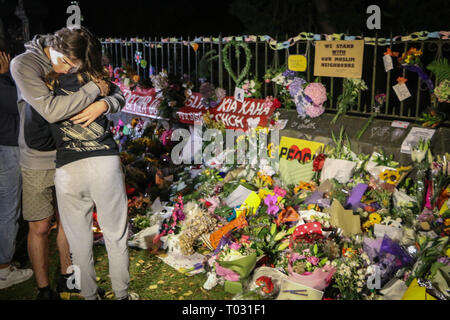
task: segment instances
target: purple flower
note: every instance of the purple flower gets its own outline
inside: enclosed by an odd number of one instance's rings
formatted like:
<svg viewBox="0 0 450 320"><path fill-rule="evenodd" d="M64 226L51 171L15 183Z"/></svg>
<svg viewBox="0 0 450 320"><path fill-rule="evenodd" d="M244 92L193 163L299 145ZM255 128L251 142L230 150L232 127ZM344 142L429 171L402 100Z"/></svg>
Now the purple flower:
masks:
<svg viewBox="0 0 450 320"><path fill-rule="evenodd" d="M292 78L296 76L297 74L297 72L289 70L287 70L283 72L282 75L287 78Z"/></svg>
<svg viewBox="0 0 450 320"><path fill-rule="evenodd" d="M289 86L289 91L291 96L293 97L297 95L300 91L303 91L303 86L306 82L304 79L296 77Z"/></svg>
<svg viewBox="0 0 450 320"><path fill-rule="evenodd" d="M448 258L444 256L442 257L441 257L437 260L438 262L446 265L450 264L450 258Z"/></svg>
<svg viewBox="0 0 450 320"><path fill-rule="evenodd" d="M265 198L264 202L268 207L267 213L274 216L279 211L279 207L276 205L278 200L276 196L270 195L269 195Z"/></svg>
<svg viewBox="0 0 450 320"><path fill-rule="evenodd" d="M177 212L175 213L177 218L179 221L183 221L185 219L185 215L183 211L184 210L179 209L175 211Z"/></svg>

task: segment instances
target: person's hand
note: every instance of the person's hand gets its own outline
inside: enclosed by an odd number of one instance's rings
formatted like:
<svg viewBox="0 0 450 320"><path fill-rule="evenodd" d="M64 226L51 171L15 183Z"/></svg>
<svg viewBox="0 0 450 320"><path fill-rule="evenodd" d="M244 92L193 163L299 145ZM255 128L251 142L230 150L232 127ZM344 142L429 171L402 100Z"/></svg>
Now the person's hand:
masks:
<svg viewBox="0 0 450 320"><path fill-rule="evenodd" d="M109 106L108 105L105 101L98 101L93 103L81 112L75 116L69 119L75 124L82 124L82 127L85 128L87 127L100 116L105 112L107 111Z"/></svg>
<svg viewBox="0 0 450 320"><path fill-rule="evenodd" d="M99 87L100 91L101 91L100 96L104 96L102 97L108 96L110 91L110 87L109 82L101 79L93 79L94 83Z"/></svg>
<svg viewBox="0 0 450 320"><path fill-rule="evenodd" d="M10 54L6 54L6 52L1 52L0 50L0 74L8 73L10 64L11 59Z"/></svg>

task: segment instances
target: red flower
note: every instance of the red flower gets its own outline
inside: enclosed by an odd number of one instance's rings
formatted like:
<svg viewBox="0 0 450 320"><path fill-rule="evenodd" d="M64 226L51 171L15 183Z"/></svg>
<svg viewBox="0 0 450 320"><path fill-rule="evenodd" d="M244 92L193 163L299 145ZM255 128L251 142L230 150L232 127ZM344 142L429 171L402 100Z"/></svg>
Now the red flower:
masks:
<svg viewBox="0 0 450 320"><path fill-rule="evenodd" d="M136 189L131 187L127 185L126 186L126 191L127 195L129 195L133 194L136 190Z"/></svg>
<svg viewBox="0 0 450 320"><path fill-rule="evenodd" d="M281 103L276 97L273 101L273 106L276 110L277 109L281 107Z"/></svg>
<svg viewBox="0 0 450 320"><path fill-rule="evenodd" d="M313 171L317 172L322 170L325 160L325 156L324 154L320 154L314 159L313 166Z"/></svg>
<svg viewBox="0 0 450 320"><path fill-rule="evenodd" d="M208 201L206 201L205 204L205 205L208 209L211 205L212 207L212 203Z"/></svg>
<svg viewBox="0 0 450 320"><path fill-rule="evenodd" d="M269 294L273 291L274 287L272 280L270 277L262 276L256 280L256 285L260 287L264 293Z"/></svg>

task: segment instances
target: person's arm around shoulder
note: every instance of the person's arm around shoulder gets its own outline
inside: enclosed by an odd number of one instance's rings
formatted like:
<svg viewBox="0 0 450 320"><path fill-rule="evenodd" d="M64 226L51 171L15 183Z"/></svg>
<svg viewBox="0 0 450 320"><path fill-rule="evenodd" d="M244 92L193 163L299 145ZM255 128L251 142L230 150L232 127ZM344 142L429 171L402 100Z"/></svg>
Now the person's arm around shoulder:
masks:
<svg viewBox="0 0 450 320"><path fill-rule="evenodd" d="M110 94L106 97L102 99L101 100L105 101L108 105L108 109L105 113L116 113L120 111L125 105L125 99L123 94L119 87L115 84L114 83L110 83Z"/></svg>
<svg viewBox="0 0 450 320"><path fill-rule="evenodd" d="M24 60L22 56L18 56L11 61L11 73L16 84L19 89L23 99L28 103L46 120L50 123L53 123L64 120L76 114L84 109L91 104L97 98L100 93L99 87L92 81L83 86L79 91L67 96L54 96L46 85L43 79L43 75L40 75L37 69L29 62Z"/></svg>

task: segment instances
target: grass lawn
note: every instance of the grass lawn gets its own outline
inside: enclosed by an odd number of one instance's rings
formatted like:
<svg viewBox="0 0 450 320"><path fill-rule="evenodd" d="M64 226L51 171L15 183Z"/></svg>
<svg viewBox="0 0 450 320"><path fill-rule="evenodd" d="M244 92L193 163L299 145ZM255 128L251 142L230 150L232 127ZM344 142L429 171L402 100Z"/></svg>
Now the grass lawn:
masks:
<svg viewBox="0 0 450 320"><path fill-rule="evenodd" d="M233 295L225 292L222 286L216 286L213 290L207 291L202 288L202 286L206 280L206 274L201 274L189 277L177 271L163 262L155 256L150 255L146 250L137 250L129 248L130 262L130 291L137 293L141 300L230 300ZM106 250L104 246L94 246L94 252L95 266L98 285L107 291L107 299L114 299L108 272L108 260ZM27 281L6 289L0 290L0 300L26 300L35 299L38 292L34 276ZM55 243L56 235L54 231L50 236L50 265L49 269L50 279L53 289L55 286L59 271L59 261ZM18 256L22 267L31 267L26 254L26 243L24 240L16 249L21 253L16 255L16 261ZM72 300L79 300L81 297L72 296ZM24 230L21 234L26 234Z"/></svg>

